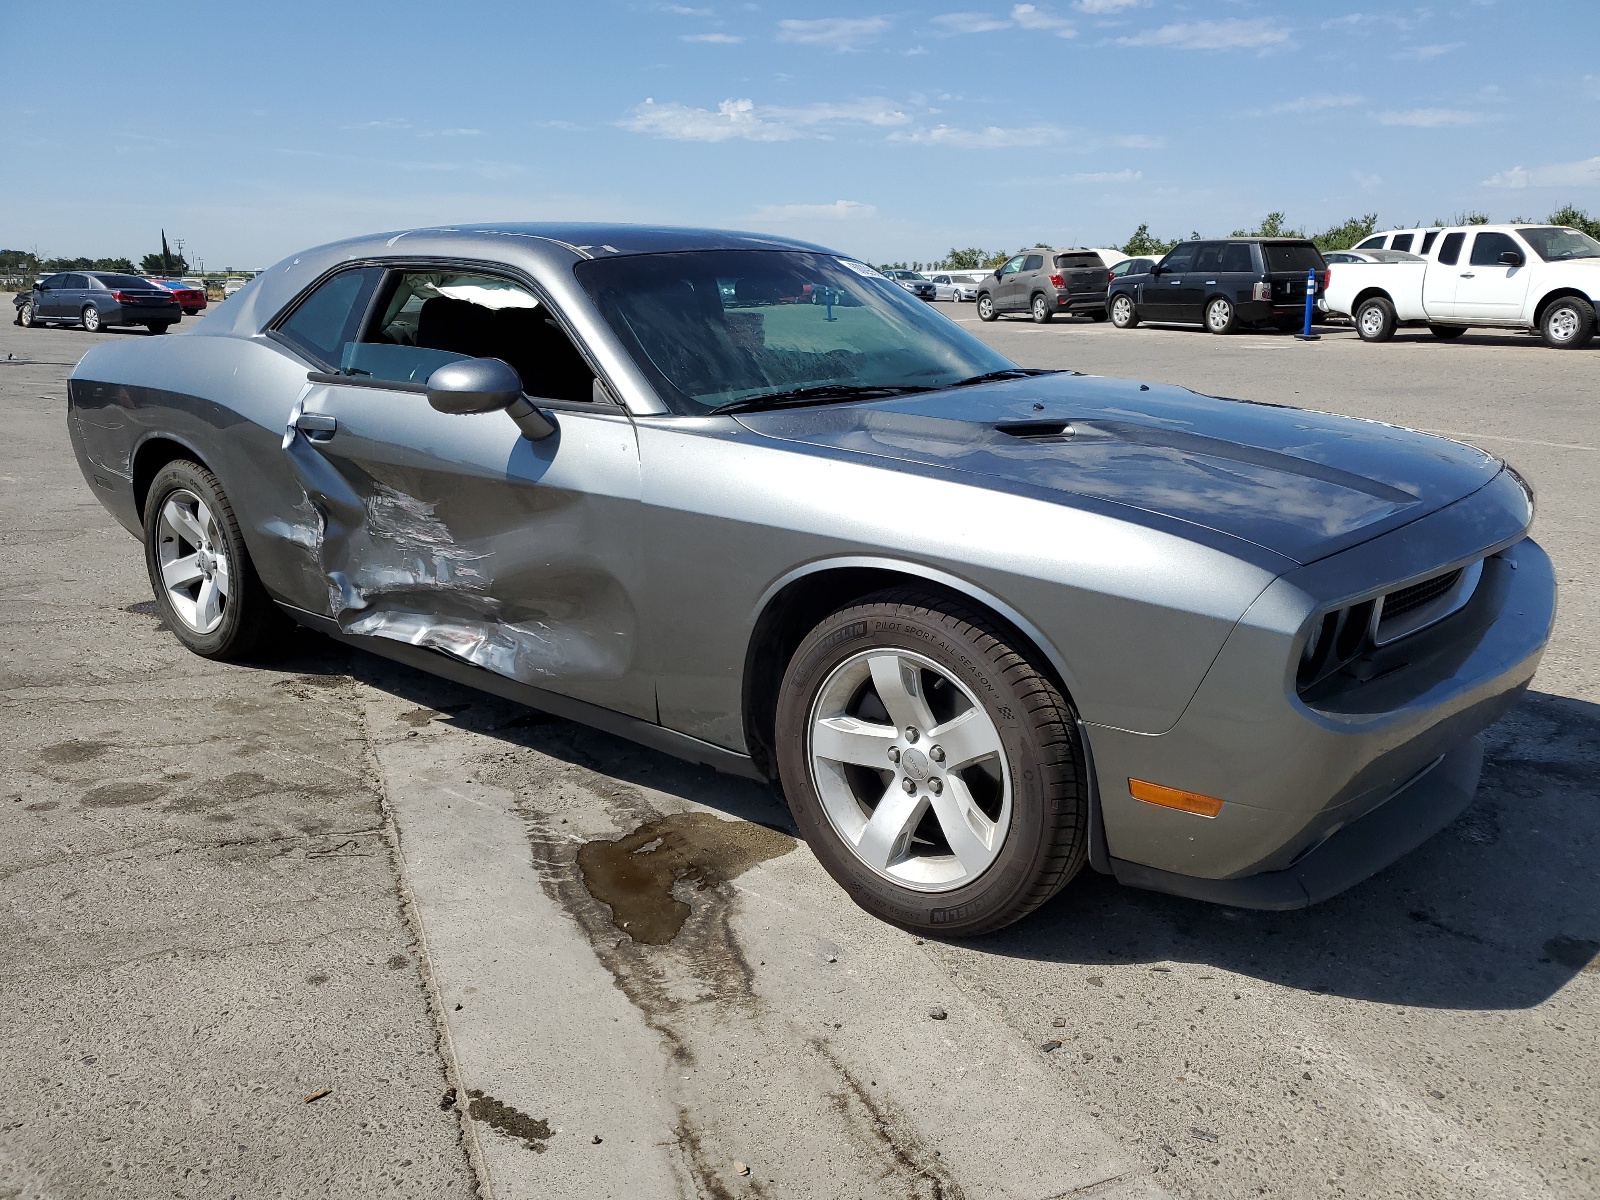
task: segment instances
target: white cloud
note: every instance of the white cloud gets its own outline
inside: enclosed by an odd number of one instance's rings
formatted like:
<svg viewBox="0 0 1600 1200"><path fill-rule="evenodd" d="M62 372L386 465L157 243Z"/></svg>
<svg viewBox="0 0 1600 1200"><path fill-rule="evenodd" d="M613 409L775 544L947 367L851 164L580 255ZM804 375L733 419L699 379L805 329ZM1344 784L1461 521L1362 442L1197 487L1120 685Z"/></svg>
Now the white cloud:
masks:
<svg viewBox="0 0 1600 1200"><path fill-rule="evenodd" d="M1108 139L1111 145L1123 148L1155 150L1164 148L1166 144L1165 137L1139 134L1131 135L1115 135Z"/></svg>
<svg viewBox="0 0 1600 1200"><path fill-rule="evenodd" d="M1365 191L1375 190L1383 184L1382 177L1375 174L1369 175L1357 170L1352 170L1352 177L1360 188Z"/></svg>
<svg viewBox="0 0 1600 1200"><path fill-rule="evenodd" d="M1114 14L1133 7L1141 7L1147 4L1150 0L1076 0L1077 7L1083 12L1091 14Z"/></svg>
<svg viewBox="0 0 1600 1200"><path fill-rule="evenodd" d="M890 135L890 140L914 144L966 149L984 149L1054 145L1069 141L1070 132L1055 125L1039 124L1023 127L1009 127L990 126L979 129L967 129L941 124L931 128L896 132Z"/></svg>
<svg viewBox="0 0 1600 1200"><path fill-rule="evenodd" d="M1401 31L1406 31L1414 27L1415 22L1401 15L1389 13L1372 14L1357 12L1325 20L1320 24L1323 29L1334 29L1341 28L1355 29L1381 24L1388 25Z"/></svg>
<svg viewBox="0 0 1600 1200"><path fill-rule="evenodd" d="M1419 46L1398 52L1390 56L1397 61L1425 61L1439 57L1466 44L1461 42L1454 42Z"/></svg>
<svg viewBox="0 0 1600 1200"><path fill-rule="evenodd" d="M442 129L435 132L424 132L416 135L420 137L478 137L484 135L484 131L476 128L458 127Z"/></svg>
<svg viewBox="0 0 1600 1200"><path fill-rule="evenodd" d="M1166 24L1159 28L1116 39L1118 44L1130 46L1149 46L1199 50L1243 49L1270 50L1288 45L1289 32L1271 18L1230 19L1204 20Z"/></svg>
<svg viewBox="0 0 1600 1200"><path fill-rule="evenodd" d="M828 204L814 204L796 203L776 205L759 205L753 214L745 219L763 223L823 220L856 220L869 219L877 215L877 209L873 205L851 200L838 200Z"/></svg>
<svg viewBox="0 0 1600 1200"><path fill-rule="evenodd" d="M1353 106L1365 103L1365 97L1352 93L1323 93L1304 96L1276 104L1265 110L1252 110L1250 115L1283 114L1303 114Z"/></svg>
<svg viewBox="0 0 1600 1200"><path fill-rule="evenodd" d="M744 41L743 36L712 32L708 33L680 35L680 40L695 43L720 44L737 44Z"/></svg>
<svg viewBox="0 0 1600 1200"><path fill-rule="evenodd" d="M1089 172L1073 174L1070 178L1075 182L1088 183L1099 183L1103 184L1136 182L1143 178L1142 171L1130 169L1125 169L1114 172Z"/></svg>
<svg viewBox="0 0 1600 1200"><path fill-rule="evenodd" d="M827 102L795 107L757 105L749 98L723 100L715 110L668 102L658 104L650 97L621 122L623 128L669 140L716 142L735 140L770 142L829 137L828 126L844 124L863 124L881 127L896 127L911 123L911 116L884 98L866 98L843 102Z"/></svg>
<svg viewBox="0 0 1600 1200"><path fill-rule="evenodd" d="M1482 122L1486 118L1480 113L1464 110L1432 107L1403 110L1387 110L1376 114L1376 119L1383 125L1422 128L1433 128L1474 125Z"/></svg>
<svg viewBox="0 0 1600 1200"><path fill-rule="evenodd" d="M1008 28L1010 23L1003 19L998 19L987 13L973 12L955 12L932 17L932 23L944 33L951 36L989 32Z"/></svg>
<svg viewBox="0 0 1600 1200"><path fill-rule="evenodd" d="M825 18L810 20L786 19L779 22L778 41L800 44L821 46L840 52L859 50L862 43L875 40L890 28L890 21L886 18L878 16L862 18Z"/></svg>
<svg viewBox="0 0 1600 1200"><path fill-rule="evenodd" d="M1520 165L1498 173L1483 182L1485 186L1514 189L1533 188L1579 188L1600 185L1600 155L1589 159L1534 168L1526 168Z"/></svg>
<svg viewBox="0 0 1600 1200"><path fill-rule="evenodd" d="M653 6L661 11L677 15L701 17L711 16L712 10L708 8L697 8L668 3L659 3Z"/></svg>
<svg viewBox="0 0 1600 1200"><path fill-rule="evenodd" d="M342 127L348 130L401 130L413 128L411 123L401 118L389 118L349 124Z"/></svg>
<svg viewBox="0 0 1600 1200"><path fill-rule="evenodd" d="M1077 36L1071 21L1055 16L1047 10L1030 3L1013 4L1011 11L1011 20L1024 29L1055 32L1058 37L1069 38Z"/></svg>

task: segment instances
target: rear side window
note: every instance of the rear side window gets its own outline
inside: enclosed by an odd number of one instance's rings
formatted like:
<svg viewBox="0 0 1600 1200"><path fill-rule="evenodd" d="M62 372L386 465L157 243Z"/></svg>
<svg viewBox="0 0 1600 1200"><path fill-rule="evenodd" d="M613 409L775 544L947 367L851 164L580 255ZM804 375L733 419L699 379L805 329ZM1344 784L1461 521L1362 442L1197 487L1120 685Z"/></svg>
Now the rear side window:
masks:
<svg viewBox="0 0 1600 1200"><path fill-rule="evenodd" d="M1389 248L1396 251L1410 252L1414 239L1414 234L1403 234L1395 235L1392 244Z"/></svg>
<svg viewBox="0 0 1600 1200"><path fill-rule="evenodd" d="M1458 263L1461 249L1465 239L1465 233L1455 232L1445 235L1439 251L1438 261L1445 265L1454 265Z"/></svg>
<svg viewBox="0 0 1600 1200"><path fill-rule="evenodd" d="M1043 255L1031 254L1026 259L1022 266L1022 270L1027 271L1037 271L1043 269Z"/></svg>
<svg viewBox="0 0 1600 1200"><path fill-rule="evenodd" d="M69 289L86 289L90 286L87 277L79 274L70 274L66 276L66 281L62 286Z"/></svg>
<svg viewBox="0 0 1600 1200"><path fill-rule="evenodd" d="M1201 244L1195 261L1194 270L1204 272L1213 272L1219 270L1223 248L1220 244L1212 243Z"/></svg>
<svg viewBox="0 0 1600 1200"><path fill-rule="evenodd" d="M112 289L142 289L148 291L159 286L144 278L121 274L110 274L97 276L101 284Z"/></svg>
<svg viewBox="0 0 1600 1200"><path fill-rule="evenodd" d="M1486 266L1500 265L1500 254L1507 252L1522 254L1521 247L1507 234L1496 232L1481 232L1476 235L1470 257L1470 264Z"/></svg>
<svg viewBox="0 0 1600 1200"><path fill-rule="evenodd" d="M1425 255L1431 248L1438 236L1438 230L1430 231L1425 234L1420 248L1417 253Z"/></svg>
<svg viewBox="0 0 1600 1200"><path fill-rule="evenodd" d="M1255 268L1249 244L1234 243L1224 246L1220 270L1224 272L1253 272Z"/></svg>
<svg viewBox="0 0 1600 1200"><path fill-rule="evenodd" d="M1320 270L1324 265L1320 253L1312 243L1266 243L1262 246L1267 270L1273 272Z"/></svg>
<svg viewBox="0 0 1600 1200"><path fill-rule="evenodd" d="M345 346L355 341L357 329L373 291L383 274L382 267L365 267L342 272L328 279L303 300L277 328L278 335L323 364L332 367L341 363Z"/></svg>
<svg viewBox="0 0 1600 1200"><path fill-rule="evenodd" d="M1354 249L1361 250L1379 249L1383 248L1386 235L1378 235L1367 239L1358 244Z"/></svg>

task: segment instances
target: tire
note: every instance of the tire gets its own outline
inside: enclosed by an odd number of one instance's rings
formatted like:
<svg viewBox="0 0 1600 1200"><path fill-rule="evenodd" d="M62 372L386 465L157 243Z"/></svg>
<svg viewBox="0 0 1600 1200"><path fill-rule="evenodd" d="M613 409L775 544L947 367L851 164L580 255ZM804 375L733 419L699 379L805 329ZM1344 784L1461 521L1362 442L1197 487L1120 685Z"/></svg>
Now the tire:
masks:
<svg viewBox="0 0 1600 1200"><path fill-rule="evenodd" d="M97 308L91 305L85 305L81 313L82 326L85 331L93 333L100 331L103 327L102 320Z"/></svg>
<svg viewBox="0 0 1600 1200"><path fill-rule="evenodd" d="M1468 332L1466 326L1431 324L1428 327L1433 336L1442 340L1452 340Z"/></svg>
<svg viewBox="0 0 1600 1200"><path fill-rule="evenodd" d="M212 472L188 460L176 460L159 470L147 492L144 514L145 560L156 603L167 626L188 649L203 657L221 660L260 659L280 646L293 625L264 590L251 562L230 503Z"/></svg>
<svg viewBox="0 0 1600 1200"><path fill-rule="evenodd" d="M1384 296L1370 298L1359 305L1353 318L1358 334L1363 341L1376 343L1390 341L1397 327L1397 319L1392 303Z"/></svg>
<svg viewBox="0 0 1600 1200"><path fill-rule="evenodd" d="M1215 297L1207 303L1205 311L1205 326L1212 334L1225 335L1233 332L1239 327L1235 306L1224 297Z"/></svg>
<svg viewBox="0 0 1600 1200"><path fill-rule="evenodd" d="M1108 303L1109 318L1114 327L1121 329L1130 329L1135 327L1141 322L1136 307L1131 296L1124 293L1113 296Z"/></svg>
<svg viewBox="0 0 1600 1200"><path fill-rule="evenodd" d="M976 301L978 317L982 320L988 322L996 321L999 314L995 308L992 297L989 293L985 292L979 294Z"/></svg>
<svg viewBox="0 0 1600 1200"><path fill-rule="evenodd" d="M198 308L188 307L181 310L184 316L194 316L200 311Z"/></svg>
<svg viewBox="0 0 1600 1200"><path fill-rule="evenodd" d="M1036 295L1032 298L1030 309L1033 322L1037 324L1051 323L1055 315L1055 310L1045 295L1041 293Z"/></svg>
<svg viewBox="0 0 1600 1200"><path fill-rule="evenodd" d="M172 322L163 322L159 321L146 323L150 333L156 335L165 334L171 326Z"/></svg>
<svg viewBox="0 0 1600 1200"><path fill-rule="evenodd" d="M822 865L859 906L883 920L916 932L957 937L988 933L1018 920L1060 891L1080 870L1087 855L1087 785L1075 713L1062 693L1008 641L1012 635L965 603L919 589L903 588L872 595L827 617L803 640L786 669L776 719L779 772L795 821Z"/></svg>
<svg viewBox="0 0 1600 1200"><path fill-rule="evenodd" d="M37 326L38 322L35 316L33 303L31 299L24 302L18 309L17 323L25 328L33 328Z"/></svg>
<svg viewBox="0 0 1600 1200"><path fill-rule="evenodd" d="M1108 318L1108 313L1103 309L1097 309L1086 313L1094 323L1099 323L1105 322Z"/></svg>
<svg viewBox="0 0 1600 1200"><path fill-rule="evenodd" d="M1563 296L1549 304L1540 318L1540 335L1546 346L1558 349L1577 349L1587 345L1594 335L1596 328L1596 316L1594 306L1581 296Z"/></svg>

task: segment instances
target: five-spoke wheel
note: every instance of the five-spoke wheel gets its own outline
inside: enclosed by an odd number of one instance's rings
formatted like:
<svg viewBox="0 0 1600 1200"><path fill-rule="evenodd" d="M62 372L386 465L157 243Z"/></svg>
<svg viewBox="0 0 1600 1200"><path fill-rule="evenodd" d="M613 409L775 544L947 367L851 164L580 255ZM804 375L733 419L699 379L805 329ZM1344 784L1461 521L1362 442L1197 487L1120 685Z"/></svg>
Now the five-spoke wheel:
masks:
<svg viewBox="0 0 1600 1200"><path fill-rule="evenodd" d="M212 511L199 497L184 488L169 493L159 513L157 553L167 600L186 627L199 634L211 633L221 624L230 591L230 565L227 551Z"/></svg>

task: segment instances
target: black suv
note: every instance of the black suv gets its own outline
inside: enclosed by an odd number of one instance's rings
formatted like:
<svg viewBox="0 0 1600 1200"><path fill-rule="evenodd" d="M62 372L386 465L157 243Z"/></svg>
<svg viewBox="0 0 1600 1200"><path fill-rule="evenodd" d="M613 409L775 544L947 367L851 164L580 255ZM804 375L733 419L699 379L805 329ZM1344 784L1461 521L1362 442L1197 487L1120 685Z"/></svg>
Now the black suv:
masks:
<svg viewBox="0 0 1600 1200"><path fill-rule="evenodd" d="M1118 328L1132 328L1142 320L1202 324L1212 333L1227 334L1244 325L1273 325L1286 330L1299 328L1303 322L1308 271L1315 271L1315 295L1326 287L1327 269L1319 249L1307 239L1238 238L1212 241L1192 241L1179 244L1145 274L1130 274L1111 281L1107 302L1111 322ZM1313 320L1320 323L1323 315L1314 309Z"/></svg>

